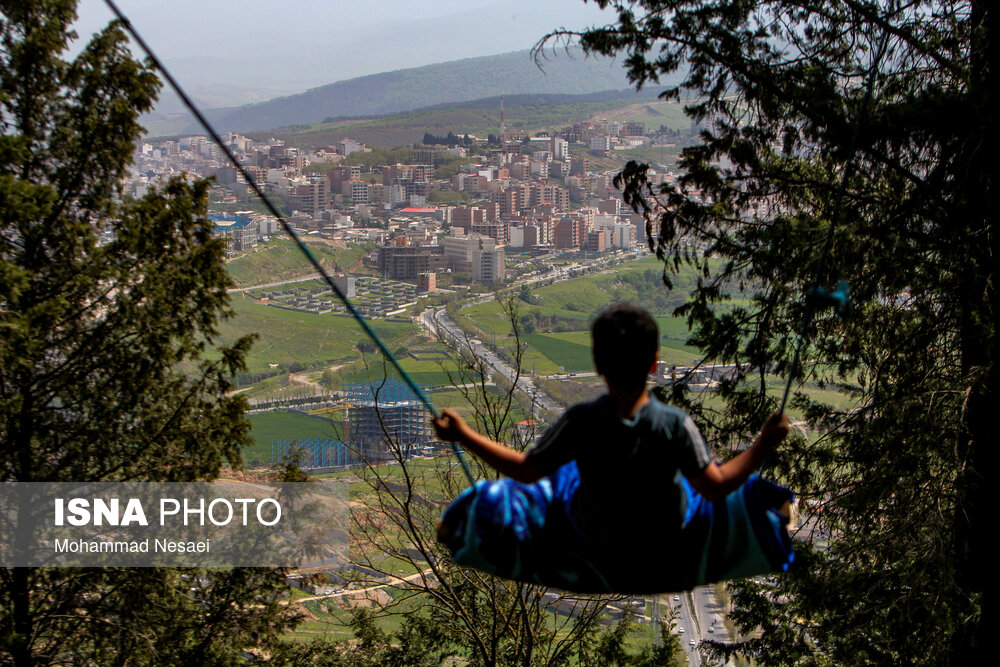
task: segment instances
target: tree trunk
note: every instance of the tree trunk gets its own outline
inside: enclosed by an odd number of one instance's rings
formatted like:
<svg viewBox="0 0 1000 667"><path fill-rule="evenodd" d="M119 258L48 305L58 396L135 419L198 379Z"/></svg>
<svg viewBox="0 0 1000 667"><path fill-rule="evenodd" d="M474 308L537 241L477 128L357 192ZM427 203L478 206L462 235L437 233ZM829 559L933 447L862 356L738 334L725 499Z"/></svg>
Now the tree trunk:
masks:
<svg viewBox="0 0 1000 667"><path fill-rule="evenodd" d="M976 664L987 644L985 619L991 617L993 599L986 584L989 567L986 539L993 521L986 494L987 476L997 469L993 460L999 442L994 416L1000 400L996 365L999 346L996 328L997 245L991 197L992 169L987 153L994 146L993 87L989 54L992 43L992 21L988 2L980 0L972 4L972 25L974 32L970 57L970 127L974 128L967 139L969 165L965 217L968 228L985 231L990 246L982 249L970 248L963 278L969 281L963 304L963 317L960 343L964 377L972 379L965 409L959 455L966 464L957 481L957 503L955 519L955 575L959 590L967 595L975 620L959 627L953 638L950 661L953 666Z"/></svg>

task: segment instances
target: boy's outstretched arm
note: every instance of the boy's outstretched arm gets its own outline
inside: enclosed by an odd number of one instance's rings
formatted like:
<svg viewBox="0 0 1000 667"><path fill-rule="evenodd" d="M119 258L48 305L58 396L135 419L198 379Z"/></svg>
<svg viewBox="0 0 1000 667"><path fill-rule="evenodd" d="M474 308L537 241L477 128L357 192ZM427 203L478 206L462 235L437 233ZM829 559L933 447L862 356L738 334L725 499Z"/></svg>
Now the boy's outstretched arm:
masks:
<svg viewBox="0 0 1000 667"><path fill-rule="evenodd" d="M723 464L712 463L707 466L702 474L690 481L695 490L706 499L712 502L721 500L744 483L763 461L787 435L791 427L786 414L775 412L766 421L758 437L750 447Z"/></svg>
<svg viewBox="0 0 1000 667"><path fill-rule="evenodd" d="M473 429L452 409L445 409L441 417L432 419L432 423L440 439L451 442L457 442L502 474L518 481L528 483L536 481L543 476L528 460L526 454L506 446L480 434Z"/></svg>

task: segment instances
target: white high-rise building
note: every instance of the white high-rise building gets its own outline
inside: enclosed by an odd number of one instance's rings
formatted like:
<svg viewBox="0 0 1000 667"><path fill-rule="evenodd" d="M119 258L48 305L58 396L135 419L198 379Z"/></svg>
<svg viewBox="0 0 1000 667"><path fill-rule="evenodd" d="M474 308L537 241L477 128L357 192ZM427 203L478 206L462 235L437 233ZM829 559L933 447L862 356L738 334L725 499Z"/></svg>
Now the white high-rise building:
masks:
<svg viewBox="0 0 1000 667"><path fill-rule="evenodd" d="M478 283L490 284L501 281L505 278L505 253L502 246L491 250L474 250L472 260L472 279Z"/></svg>
<svg viewBox="0 0 1000 667"><path fill-rule="evenodd" d="M552 137L550 143L550 151L554 160L561 161L566 160L569 156L568 142L566 140L559 137Z"/></svg>
<svg viewBox="0 0 1000 667"><path fill-rule="evenodd" d="M634 225L625 223L619 223L614 225L614 238L613 245L618 248L631 249L635 242L635 234L636 230Z"/></svg>

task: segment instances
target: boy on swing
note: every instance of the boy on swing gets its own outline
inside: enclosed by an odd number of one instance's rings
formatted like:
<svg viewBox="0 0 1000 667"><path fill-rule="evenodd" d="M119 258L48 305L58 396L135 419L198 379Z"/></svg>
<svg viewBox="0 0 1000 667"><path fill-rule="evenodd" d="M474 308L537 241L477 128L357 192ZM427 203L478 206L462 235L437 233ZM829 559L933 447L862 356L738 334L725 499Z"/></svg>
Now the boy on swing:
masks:
<svg viewBox="0 0 1000 667"><path fill-rule="evenodd" d="M451 549L457 562L505 576L587 592L603 589L618 592L648 592L683 588L733 572L733 561L744 560L747 540L765 542L764 557L753 547L756 569L781 566L782 552L791 560L790 545L771 545L788 539L770 524L789 520L791 493L758 478L748 498L726 504L727 495L740 488L789 432L787 416L776 413L768 419L752 445L724 464L714 463L692 418L658 400L646 389L647 377L658 359L659 333L655 320L641 308L621 303L600 313L591 327L595 368L607 385L607 394L594 401L572 406L529 452L519 452L477 433L450 408L432 422L441 440L457 442L502 474L517 482L482 483L455 502L439 525L439 539ZM635 570L636 554L670 554L670 560L688 574L668 577L659 585ZM622 542L634 535L643 547L623 558ZM549 551L574 550L568 565ZM769 555L771 566L757 562Z"/></svg>

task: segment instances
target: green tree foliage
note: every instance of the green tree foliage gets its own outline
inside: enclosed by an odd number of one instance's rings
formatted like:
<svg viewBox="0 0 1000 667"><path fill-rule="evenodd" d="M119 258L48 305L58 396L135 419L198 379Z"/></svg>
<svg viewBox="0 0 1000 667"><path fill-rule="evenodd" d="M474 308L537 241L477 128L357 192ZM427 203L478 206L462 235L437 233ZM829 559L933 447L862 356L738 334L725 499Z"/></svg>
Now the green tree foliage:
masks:
<svg viewBox="0 0 1000 667"><path fill-rule="evenodd" d="M392 148L377 146L372 146L371 150L354 152L343 159L341 165L356 165L372 169L384 165L390 165L398 163L408 163L412 160L413 150L407 147Z"/></svg>
<svg viewBox="0 0 1000 667"><path fill-rule="evenodd" d="M221 241L212 238L204 210L209 184L174 181L136 201L123 196L120 187L141 129L136 118L150 107L159 83L149 68L131 59L123 32L115 25L95 36L71 62L63 59L76 4L67 0L0 2L0 212L0 482L70 481L205 480L215 477L224 463L240 464L240 448L250 443L241 399L229 395L227 377L242 369L249 339L221 349L214 342L218 322L229 313ZM222 572L158 569L12 569L0 570L0 662L16 664L231 664L249 647L264 646L292 619L279 605L280 572L236 569ZM221 353L214 362L202 356L212 347Z"/></svg>
<svg viewBox="0 0 1000 667"><path fill-rule="evenodd" d="M298 667L304 665L312 667L365 667L373 665L396 665L433 666L443 664L455 648L454 644L442 631L443 624L433 622L421 615L409 614L405 616L398 631L390 633L379 628L376 614L366 609L359 609L354 613L351 624L355 639L351 641L332 642L316 641L309 643L288 643L280 647L271 658L271 663L280 667Z"/></svg>
<svg viewBox="0 0 1000 667"><path fill-rule="evenodd" d="M642 304L644 308L655 314L671 312L684 303L684 296L689 290L691 286L686 276L671 276L672 287L670 291L664 290L664 273L653 269L649 269L642 273L624 273L618 277L613 292L615 301L631 301ZM683 285L677 283L684 280Z"/></svg>
<svg viewBox="0 0 1000 667"><path fill-rule="evenodd" d="M448 158L435 161L436 166L434 174L436 179L449 179L459 173L463 165L479 163L479 159L475 157L460 157L456 158ZM460 193L471 200L471 195L465 192Z"/></svg>
<svg viewBox="0 0 1000 667"><path fill-rule="evenodd" d="M446 136L440 136L434 135L428 132L424 134L422 141L424 145L471 146L473 142L467 133L463 136L456 135L450 130Z"/></svg>
<svg viewBox="0 0 1000 667"><path fill-rule="evenodd" d="M788 373L808 287L850 280L854 314L844 320L820 311L807 332L810 339L797 380L828 384L853 395L856 407L845 411L794 394L791 408L806 416L811 437L776 457L774 472L801 493L815 548L802 544L797 565L786 577L736 586L734 619L753 637L736 648L765 664L973 664L976 651L986 649L980 618L986 603L985 527L994 523L984 500L985 457L996 447L996 425L988 422L997 405L996 234L991 207L994 89L987 52L992 48L991 5L982 0L889 0L709 2L702 0L644 0L626 3L597 1L618 11L618 24L578 34L555 33L550 39L578 39L589 52L621 55L637 87L679 71L685 80L665 96L690 99L688 113L702 129L700 142L684 151L677 183L651 186L644 165L629 164L618 179L630 204L645 212L654 248L671 268L686 263L699 267L702 276L681 312L688 316L696 343L716 361L741 364L742 377L723 384L724 409L688 402L719 445L745 441L776 401L767 391L764 370Z"/></svg>

